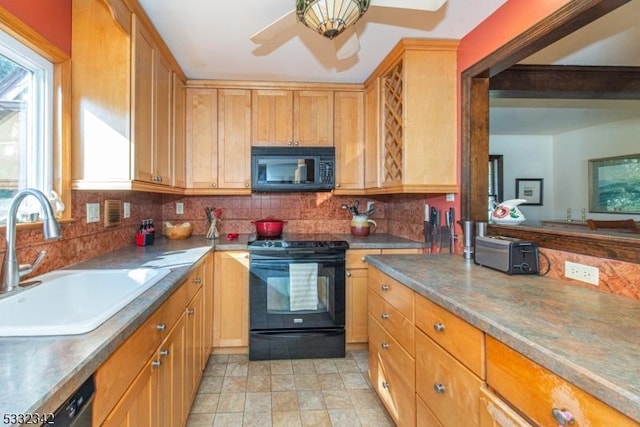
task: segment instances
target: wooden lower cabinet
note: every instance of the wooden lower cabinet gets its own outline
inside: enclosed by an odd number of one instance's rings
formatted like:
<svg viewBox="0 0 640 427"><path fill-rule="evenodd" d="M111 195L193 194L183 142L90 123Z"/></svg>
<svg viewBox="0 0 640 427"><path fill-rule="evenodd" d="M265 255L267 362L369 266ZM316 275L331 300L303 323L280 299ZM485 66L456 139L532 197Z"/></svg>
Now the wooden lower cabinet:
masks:
<svg viewBox="0 0 640 427"><path fill-rule="evenodd" d="M92 426L158 426L176 427L185 425L211 349L205 337L206 323L211 323L213 319L204 317L212 310L207 308L206 289L212 285L205 282L210 275L206 270L212 266L212 255L208 255L194 267L186 280L98 369L95 374L96 392L93 408Z"/></svg>
<svg viewBox="0 0 640 427"><path fill-rule="evenodd" d="M245 251L222 251L215 252L214 275L213 345L216 349L231 348L248 350L249 330L249 253Z"/></svg>
<svg viewBox="0 0 640 427"><path fill-rule="evenodd" d="M512 406L532 421L534 425L548 426L559 425L553 415L553 411L564 411L566 416L572 416L574 426L638 426L638 423L589 394L492 337L487 336L487 385Z"/></svg>
<svg viewBox="0 0 640 427"><path fill-rule="evenodd" d="M531 427L533 426L497 396L489 390L482 388L480 395L480 427Z"/></svg>
<svg viewBox="0 0 640 427"><path fill-rule="evenodd" d="M416 425L419 427L443 427L442 425L435 416L430 410L424 401L416 394Z"/></svg>

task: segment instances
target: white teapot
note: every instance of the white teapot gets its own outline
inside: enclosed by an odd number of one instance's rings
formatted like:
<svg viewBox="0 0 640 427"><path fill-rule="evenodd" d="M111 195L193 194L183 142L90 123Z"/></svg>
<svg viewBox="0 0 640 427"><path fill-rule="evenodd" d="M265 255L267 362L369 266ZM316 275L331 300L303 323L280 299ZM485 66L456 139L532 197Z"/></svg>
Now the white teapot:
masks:
<svg viewBox="0 0 640 427"><path fill-rule="evenodd" d="M510 199L512 200L507 200L498 204L492 212L491 219L495 224L515 225L524 222L526 219L523 213L519 210L518 205L527 201L526 199Z"/></svg>

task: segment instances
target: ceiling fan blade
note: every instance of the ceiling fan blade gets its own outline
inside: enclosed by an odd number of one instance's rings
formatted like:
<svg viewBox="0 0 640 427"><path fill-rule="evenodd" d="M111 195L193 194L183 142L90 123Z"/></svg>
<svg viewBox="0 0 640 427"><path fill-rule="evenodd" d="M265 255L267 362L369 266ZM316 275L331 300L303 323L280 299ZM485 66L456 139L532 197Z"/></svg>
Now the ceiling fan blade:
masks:
<svg viewBox="0 0 640 427"><path fill-rule="evenodd" d="M371 5L374 6L394 8L409 9L431 11L437 10L445 4L447 0L371 0Z"/></svg>
<svg viewBox="0 0 640 427"><path fill-rule="evenodd" d="M348 58L356 54L360 49L358 37L353 24L343 32L343 34L333 40L336 48L336 58L339 60L343 60Z"/></svg>
<svg viewBox="0 0 640 427"><path fill-rule="evenodd" d="M296 12L295 9L289 12L267 26L257 32L250 37L251 41L257 44L262 44L270 41L277 37L281 33L296 23Z"/></svg>

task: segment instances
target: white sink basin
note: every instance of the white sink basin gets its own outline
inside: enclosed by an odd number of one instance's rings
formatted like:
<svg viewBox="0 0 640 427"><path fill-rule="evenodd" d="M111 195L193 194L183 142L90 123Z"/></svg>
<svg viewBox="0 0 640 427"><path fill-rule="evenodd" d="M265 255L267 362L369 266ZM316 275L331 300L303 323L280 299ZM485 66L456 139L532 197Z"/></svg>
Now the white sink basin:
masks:
<svg viewBox="0 0 640 427"><path fill-rule="evenodd" d="M10 296L0 299L0 336L24 336L69 335L86 333L96 328L169 273L169 269L136 268L132 269L66 270L55 271L33 278L43 283Z"/></svg>

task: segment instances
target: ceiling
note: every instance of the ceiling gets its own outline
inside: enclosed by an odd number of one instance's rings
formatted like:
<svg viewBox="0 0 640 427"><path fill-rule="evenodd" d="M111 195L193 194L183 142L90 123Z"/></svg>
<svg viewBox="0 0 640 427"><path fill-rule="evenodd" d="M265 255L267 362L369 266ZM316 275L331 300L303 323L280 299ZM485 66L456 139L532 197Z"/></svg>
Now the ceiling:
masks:
<svg viewBox="0 0 640 427"><path fill-rule="evenodd" d="M507 0L450 0L438 10L434 12L389 8L371 7L356 25L361 48L358 54L345 60L336 60L334 43L299 23L274 40L264 45L257 45L248 40L252 35L295 8L295 0L241 0L237 1L193 0L138 0L189 79L257 80L278 81L362 83L402 37L460 39L503 4Z"/></svg>
<svg viewBox="0 0 640 427"><path fill-rule="evenodd" d="M640 100L608 100L524 99L497 99L491 98L490 133L497 135L554 135L574 130L627 119L640 116ZM585 65L630 66L640 67L640 1L632 1L522 61L521 64Z"/></svg>

